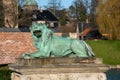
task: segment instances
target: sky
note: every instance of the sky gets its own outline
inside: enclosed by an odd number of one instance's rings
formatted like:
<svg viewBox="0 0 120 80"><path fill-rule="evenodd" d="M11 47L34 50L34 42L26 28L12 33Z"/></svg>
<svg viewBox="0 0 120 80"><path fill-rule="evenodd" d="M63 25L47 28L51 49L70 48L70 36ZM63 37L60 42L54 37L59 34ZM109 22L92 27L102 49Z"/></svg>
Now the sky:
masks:
<svg viewBox="0 0 120 80"><path fill-rule="evenodd" d="M69 7L72 3L74 0L61 0L61 5L62 3L63 8L69 8ZM40 7L40 6L44 8L45 5L47 5L49 0L36 0L38 4L39 9Z"/></svg>

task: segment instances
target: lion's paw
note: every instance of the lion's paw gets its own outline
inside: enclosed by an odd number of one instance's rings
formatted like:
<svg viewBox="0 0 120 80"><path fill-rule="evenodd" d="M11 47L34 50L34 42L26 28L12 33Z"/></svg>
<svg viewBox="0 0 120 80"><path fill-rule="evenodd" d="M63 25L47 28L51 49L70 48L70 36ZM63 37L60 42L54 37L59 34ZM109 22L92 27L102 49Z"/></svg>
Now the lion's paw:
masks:
<svg viewBox="0 0 120 80"><path fill-rule="evenodd" d="M25 59L30 59L31 58L31 54L29 53L25 53L27 54L22 54L22 57Z"/></svg>

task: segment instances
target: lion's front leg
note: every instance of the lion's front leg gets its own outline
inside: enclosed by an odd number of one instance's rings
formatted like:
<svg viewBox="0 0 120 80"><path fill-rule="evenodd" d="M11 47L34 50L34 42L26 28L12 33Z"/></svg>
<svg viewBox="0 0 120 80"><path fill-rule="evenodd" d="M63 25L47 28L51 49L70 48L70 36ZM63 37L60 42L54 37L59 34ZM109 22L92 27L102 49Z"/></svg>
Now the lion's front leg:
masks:
<svg viewBox="0 0 120 80"><path fill-rule="evenodd" d="M30 55L32 54L29 53L25 53L27 54L22 54L22 57L25 59L33 59L35 57Z"/></svg>
<svg viewBox="0 0 120 80"><path fill-rule="evenodd" d="M37 52L32 54L31 53L31 58L35 58L40 57L40 58L45 57L49 57L50 56L50 52L40 51Z"/></svg>
<svg viewBox="0 0 120 80"><path fill-rule="evenodd" d="M36 58L49 57L50 56L50 52L38 51L37 52L29 54L30 53L26 54L22 54L22 57L25 59L31 59Z"/></svg>
<svg viewBox="0 0 120 80"><path fill-rule="evenodd" d="M39 53L37 52L35 53L28 54L24 54L21 56L25 59L30 59L42 57L43 56Z"/></svg>
<svg viewBox="0 0 120 80"><path fill-rule="evenodd" d="M36 58L41 56L40 53L36 52L37 53L30 53L22 54L22 57L25 59L31 59Z"/></svg>

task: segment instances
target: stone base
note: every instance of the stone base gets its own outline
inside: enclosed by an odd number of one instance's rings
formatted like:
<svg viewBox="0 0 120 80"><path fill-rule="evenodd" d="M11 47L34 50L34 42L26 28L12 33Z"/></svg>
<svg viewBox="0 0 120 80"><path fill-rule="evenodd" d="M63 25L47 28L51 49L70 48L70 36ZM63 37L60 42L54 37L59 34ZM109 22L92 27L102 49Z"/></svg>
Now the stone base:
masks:
<svg viewBox="0 0 120 80"><path fill-rule="evenodd" d="M39 66L50 65L50 64L54 65L59 64L57 65L62 64L70 65L74 64L89 63L102 64L102 59L100 58L90 58L92 57L88 58L73 58L59 57L53 57L49 58L41 58L29 59L17 58L15 63L14 64L14 65L25 66Z"/></svg>
<svg viewBox="0 0 120 80"><path fill-rule="evenodd" d="M106 77L107 76L103 73L63 73L49 74L48 73L44 74L33 74L29 75L31 74L27 75L23 75L18 73L12 73L12 77L11 75L12 80L107 80Z"/></svg>
<svg viewBox="0 0 120 80"><path fill-rule="evenodd" d="M21 59L17 59L17 62L15 64L11 64L9 67L10 69L14 71L11 76L12 80L106 80L106 76L104 72L107 70L108 70L108 66L103 64L96 64L92 62L94 60L89 61L89 63L88 63L88 59L72 58L51 58L47 59L45 58L41 59L41 58L39 59L27 60ZM86 60L87 62L85 62Z"/></svg>

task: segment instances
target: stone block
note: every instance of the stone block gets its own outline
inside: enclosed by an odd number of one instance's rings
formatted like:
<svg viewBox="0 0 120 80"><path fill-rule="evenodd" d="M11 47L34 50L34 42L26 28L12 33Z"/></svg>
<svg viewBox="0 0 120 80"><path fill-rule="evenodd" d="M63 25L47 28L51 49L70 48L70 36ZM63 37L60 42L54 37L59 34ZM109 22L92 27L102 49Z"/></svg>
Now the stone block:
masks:
<svg viewBox="0 0 120 80"><path fill-rule="evenodd" d="M30 60L20 59L18 59L16 63L9 65L9 68L14 71L11 76L12 80L106 80L106 76L104 72L109 69L109 66L103 64L99 64L84 62L84 63L79 61L84 59L72 58L42 58L44 59L39 58L37 59L33 59L30 63ZM71 61L71 63L68 62ZM21 64L20 62L21 60Z"/></svg>

